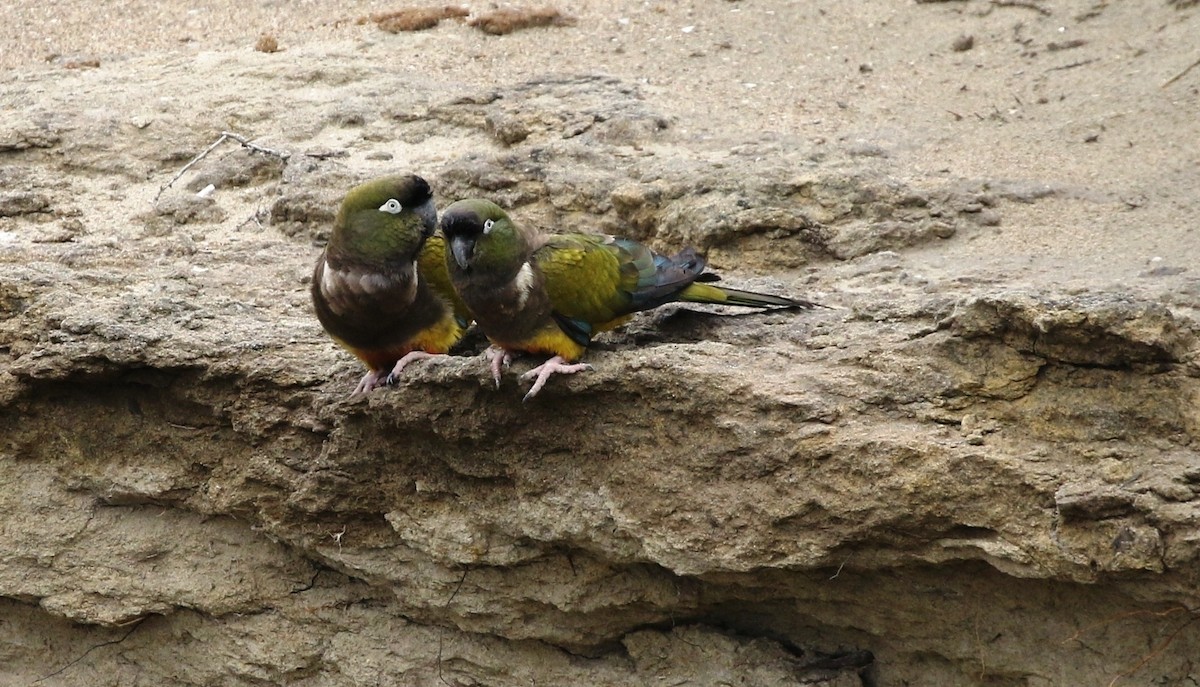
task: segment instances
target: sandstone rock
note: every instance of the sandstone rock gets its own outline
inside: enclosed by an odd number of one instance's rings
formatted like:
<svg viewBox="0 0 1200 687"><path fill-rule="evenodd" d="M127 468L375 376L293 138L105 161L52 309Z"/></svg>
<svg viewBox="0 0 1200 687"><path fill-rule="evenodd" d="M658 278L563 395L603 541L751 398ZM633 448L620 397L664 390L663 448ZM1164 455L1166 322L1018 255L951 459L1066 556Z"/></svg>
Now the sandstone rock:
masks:
<svg viewBox="0 0 1200 687"><path fill-rule="evenodd" d="M286 60L255 53L128 57L123 68L73 72L71 85L88 85L89 109L71 108L61 72L31 71L5 86L33 98L30 121L0 131L4 182L44 199L52 221L75 220L69 242L38 242L42 216L12 212L0 220L0 683L49 685L688 684L702 685L1173 684L1196 678L1195 590L1200 580L1200 470L1197 466L1200 283L1191 271L1119 270L1094 257L1051 270L1014 239L1035 214L1132 212L1054 179L982 179L908 169L904 144L855 134L827 147L808 132L732 128L697 135L658 87L591 71L443 84L443 72L408 71L396 43L306 46L289 39ZM515 378L535 361L520 359L496 391L475 335L458 357L415 365L398 386L348 400L359 366L321 331L310 310L307 279L342 193L363 178L412 169L430 178L441 204L472 194L498 199L523 223L629 234L664 250L698 246L728 284L810 297L833 307L807 312L736 313L717 307L667 306L601 338L589 355L593 373L555 380L528 405ZM158 189L213 139L213 124L253 126L289 155L286 164L239 151L201 162L153 204ZM154 126L134 126L130 103L151 89ZM234 83L215 99L197 83ZM1006 123L980 118L981 137ZM213 183L213 200L190 193Z"/></svg>
<svg viewBox="0 0 1200 687"><path fill-rule="evenodd" d="M0 217L8 217L48 212L50 206L50 200L43 194L30 192L10 191L8 192L0 193Z"/></svg>

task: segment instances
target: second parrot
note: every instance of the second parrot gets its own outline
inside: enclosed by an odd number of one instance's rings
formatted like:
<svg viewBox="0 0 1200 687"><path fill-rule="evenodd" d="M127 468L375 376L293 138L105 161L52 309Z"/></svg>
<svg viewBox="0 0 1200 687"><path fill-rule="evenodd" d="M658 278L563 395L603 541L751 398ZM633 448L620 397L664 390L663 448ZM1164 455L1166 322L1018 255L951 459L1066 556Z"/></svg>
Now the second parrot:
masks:
<svg viewBox="0 0 1200 687"><path fill-rule="evenodd" d="M554 373L574 373L591 367L578 362L594 335L626 323L634 313L677 301L756 307L813 308L817 303L712 285L719 277L705 270L705 261L690 248L666 257L631 239L581 233L543 234L516 225L500 207L487 200L471 199L456 202L444 209L440 227L447 243L446 263L452 283L488 339L499 350L493 351L492 372L498 385L502 368L516 351L552 356L522 377L535 380L525 399L535 396Z"/></svg>

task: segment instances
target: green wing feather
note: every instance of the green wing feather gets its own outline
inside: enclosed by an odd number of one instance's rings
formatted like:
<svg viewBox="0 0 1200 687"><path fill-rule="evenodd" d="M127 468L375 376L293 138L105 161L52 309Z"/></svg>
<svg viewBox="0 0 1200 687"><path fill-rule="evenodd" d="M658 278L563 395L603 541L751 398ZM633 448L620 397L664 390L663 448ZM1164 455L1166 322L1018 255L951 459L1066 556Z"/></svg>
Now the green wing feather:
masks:
<svg viewBox="0 0 1200 687"><path fill-rule="evenodd" d="M636 287L637 276L622 255L604 236L583 234L552 235L544 245L533 253L530 261L544 275L544 286L554 311L560 315L592 327L606 323L632 312L630 291Z"/></svg>
<svg viewBox="0 0 1200 687"><path fill-rule="evenodd" d="M559 325L574 339L583 346L594 332L606 330L621 324L634 312L650 309L669 302L682 301L765 308L774 307L815 307L814 303L777 296L717 286L709 283L719 278L704 271L705 261L688 248L671 257L659 254L635 240L588 234L550 235L545 245L533 253L531 260L544 276L546 290Z"/></svg>

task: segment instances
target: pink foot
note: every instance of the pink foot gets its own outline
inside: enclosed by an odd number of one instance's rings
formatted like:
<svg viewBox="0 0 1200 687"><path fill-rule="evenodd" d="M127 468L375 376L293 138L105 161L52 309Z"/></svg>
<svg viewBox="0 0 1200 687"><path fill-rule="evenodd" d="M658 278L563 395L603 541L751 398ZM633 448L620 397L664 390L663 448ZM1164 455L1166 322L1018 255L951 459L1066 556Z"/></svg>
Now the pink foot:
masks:
<svg viewBox="0 0 1200 687"><path fill-rule="evenodd" d="M555 356L539 366L530 370L521 376L521 380L535 379L534 384L523 398L523 402L533 398L542 388L550 377L555 373L566 374L573 374L581 371L593 369L591 365L582 363L566 364L565 359L560 356Z"/></svg>
<svg viewBox="0 0 1200 687"><path fill-rule="evenodd" d="M410 362L427 358L439 357L443 354L433 354L418 350L410 352L398 360L390 371L380 370L373 370L367 373L360 381L351 396L369 392L379 387L396 383L401 373Z"/></svg>
<svg viewBox="0 0 1200 687"><path fill-rule="evenodd" d="M352 397L359 394L366 393L376 388L385 384L387 373L382 370L373 370L364 375L351 395Z"/></svg>
<svg viewBox="0 0 1200 687"><path fill-rule="evenodd" d="M511 354L503 349L496 346L491 346L485 351L485 355L490 362L490 366L493 378L498 390L500 387L502 370L510 364L512 359Z"/></svg>
<svg viewBox="0 0 1200 687"><path fill-rule="evenodd" d="M406 366L413 361L436 357L440 357L444 354L434 354L419 350L414 350L405 355L397 361L391 371L387 376L384 383L388 385L392 385L398 381L400 375Z"/></svg>

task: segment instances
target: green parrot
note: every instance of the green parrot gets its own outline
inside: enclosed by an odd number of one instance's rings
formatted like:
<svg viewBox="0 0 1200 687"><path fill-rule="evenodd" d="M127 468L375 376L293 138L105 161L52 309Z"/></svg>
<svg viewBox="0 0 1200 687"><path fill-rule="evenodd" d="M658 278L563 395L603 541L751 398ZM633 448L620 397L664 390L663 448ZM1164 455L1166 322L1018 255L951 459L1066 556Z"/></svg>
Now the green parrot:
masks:
<svg viewBox="0 0 1200 687"><path fill-rule="evenodd" d="M534 397L554 373L572 374L590 368L589 364L577 363L595 334L621 326L635 313L675 301L757 307L813 308L817 303L715 286L718 276L705 271L705 262L690 247L668 258L631 239L581 233L545 235L516 225L501 208L488 200L472 199L457 201L444 210L440 226L449 248L446 263L451 282L494 347L489 351L493 376L499 386L501 370L515 351L552 356L544 363L521 377L535 380L524 400Z"/></svg>
<svg viewBox="0 0 1200 687"><path fill-rule="evenodd" d="M410 361L445 353L460 340L471 317L452 287L446 268L445 242L436 235L437 215L428 183L417 175L402 175L375 179L353 188L343 199L326 248L315 265L311 293L317 317L331 338L363 361L369 369L352 394L364 393L394 380Z"/></svg>

